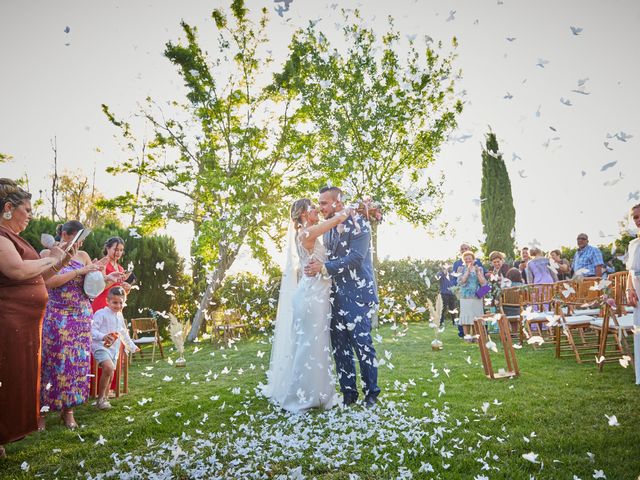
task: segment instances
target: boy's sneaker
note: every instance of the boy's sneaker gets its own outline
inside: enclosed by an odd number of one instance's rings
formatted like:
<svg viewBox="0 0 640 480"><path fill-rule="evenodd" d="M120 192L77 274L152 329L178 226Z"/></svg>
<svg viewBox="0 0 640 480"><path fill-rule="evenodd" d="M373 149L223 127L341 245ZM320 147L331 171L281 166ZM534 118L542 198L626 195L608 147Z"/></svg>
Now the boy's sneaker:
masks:
<svg viewBox="0 0 640 480"><path fill-rule="evenodd" d="M108 400L103 398L104 399L99 399L96 404L96 407L101 410L106 410L111 408L112 406Z"/></svg>

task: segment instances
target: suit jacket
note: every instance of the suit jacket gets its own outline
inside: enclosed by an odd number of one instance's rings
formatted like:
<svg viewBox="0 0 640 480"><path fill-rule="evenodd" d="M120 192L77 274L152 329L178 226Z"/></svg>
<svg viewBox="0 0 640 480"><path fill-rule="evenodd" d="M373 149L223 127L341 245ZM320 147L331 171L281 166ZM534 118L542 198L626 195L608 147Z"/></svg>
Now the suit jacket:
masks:
<svg viewBox="0 0 640 480"><path fill-rule="evenodd" d="M324 243L327 250L328 260L325 264L326 269L333 280L333 287L334 293L355 301L359 303L378 303L377 286L375 280L371 249L371 234L370 225L361 217L356 217L355 223L353 217L348 217L345 221L330 231L324 234Z"/></svg>

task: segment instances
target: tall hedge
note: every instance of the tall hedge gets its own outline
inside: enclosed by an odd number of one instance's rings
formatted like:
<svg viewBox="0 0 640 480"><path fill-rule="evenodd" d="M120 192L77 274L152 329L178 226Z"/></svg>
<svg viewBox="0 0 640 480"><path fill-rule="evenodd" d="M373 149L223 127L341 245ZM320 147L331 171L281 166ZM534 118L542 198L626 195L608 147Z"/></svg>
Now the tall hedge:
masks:
<svg viewBox="0 0 640 480"><path fill-rule="evenodd" d="M482 152L481 216L485 237L485 241L482 246L485 257L492 251L500 251L506 254L508 258L513 258L515 249L514 231L515 225L515 212L510 181L506 166L499 151L498 144L495 133L491 132L486 135L486 145Z"/></svg>

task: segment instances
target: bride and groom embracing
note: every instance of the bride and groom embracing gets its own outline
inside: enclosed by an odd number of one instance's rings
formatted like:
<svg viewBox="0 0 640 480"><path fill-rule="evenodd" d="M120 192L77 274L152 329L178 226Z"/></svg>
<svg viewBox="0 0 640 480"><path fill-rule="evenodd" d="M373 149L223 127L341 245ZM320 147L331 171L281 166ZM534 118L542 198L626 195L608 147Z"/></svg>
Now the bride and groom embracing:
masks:
<svg viewBox="0 0 640 480"><path fill-rule="evenodd" d="M341 190L336 187L324 187L320 191L318 208L308 199L299 199L292 204L286 267L282 278L267 383L262 392L277 405L290 412L301 412L313 408L332 408L340 400L334 387L337 374L344 405L355 403L358 397L355 361L357 357L364 386L364 401L367 406L374 406L380 390L377 384L377 362L371 336L371 318L375 313L378 301L372 263L370 226L366 220L343 204ZM318 209L326 219L320 223ZM335 363L335 375L331 357L332 353Z"/></svg>

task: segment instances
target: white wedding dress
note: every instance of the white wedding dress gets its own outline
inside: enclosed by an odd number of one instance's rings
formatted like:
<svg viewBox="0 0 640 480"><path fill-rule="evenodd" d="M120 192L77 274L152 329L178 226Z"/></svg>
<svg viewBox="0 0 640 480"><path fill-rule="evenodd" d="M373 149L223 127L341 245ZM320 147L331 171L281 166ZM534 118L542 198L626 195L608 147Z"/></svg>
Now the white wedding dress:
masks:
<svg viewBox="0 0 640 480"><path fill-rule="evenodd" d="M263 393L281 408L294 413L302 412L312 408L330 409L337 403L338 397L335 386L330 338L331 305L330 300L331 280L320 275L313 277L301 276L298 283L298 270L292 265L288 265L282 281L275 329L272 344L270 367L267 376L267 385L263 387ZM326 251L320 240L316 239L312 253L307 251L297 238L289 240L295 242L295 253L291 250L290 255L297 255L293 262L302 266L307 264L312 257L321 262L326 261Z"/></svg>
<svg viewBox="0 0 640 480"><path fill-rule="evenodd" d="M632 284L637 296L640 298L640 238L636 238L630 242L628 252L627 269L632 277ZM633 323L637 330L637 331L634 335L634 349L636 384L640 385L640 304L637 304L634 310Z"/></svg>

